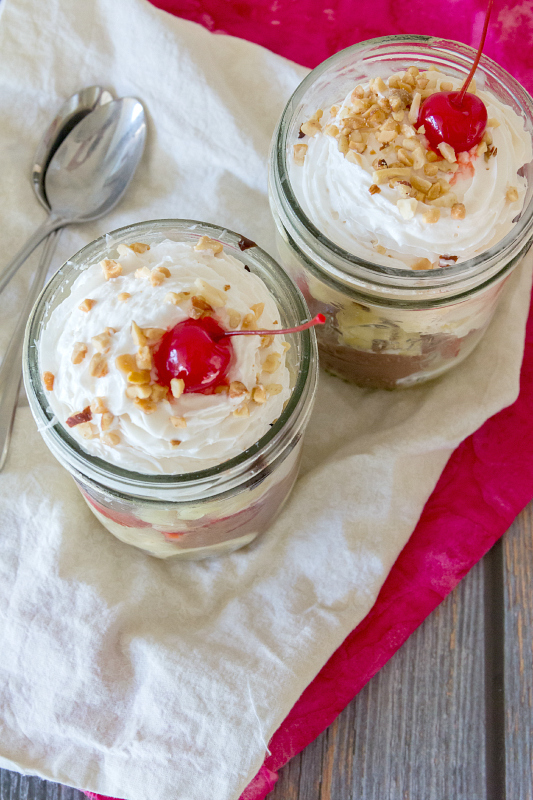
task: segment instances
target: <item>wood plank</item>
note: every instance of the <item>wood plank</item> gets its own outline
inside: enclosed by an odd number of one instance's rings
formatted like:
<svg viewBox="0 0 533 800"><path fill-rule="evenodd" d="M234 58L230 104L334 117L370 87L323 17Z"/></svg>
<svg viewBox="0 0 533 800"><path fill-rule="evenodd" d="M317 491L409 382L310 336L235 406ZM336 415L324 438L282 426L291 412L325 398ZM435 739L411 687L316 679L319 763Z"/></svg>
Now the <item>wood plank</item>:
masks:
<svg viewBox="0 0 533 800"><path fill-rule="evenodd" d="M505 660L506 756L507 800L533 800L533 504L530 504L516 520L503 541L505 564Z"/></svg>

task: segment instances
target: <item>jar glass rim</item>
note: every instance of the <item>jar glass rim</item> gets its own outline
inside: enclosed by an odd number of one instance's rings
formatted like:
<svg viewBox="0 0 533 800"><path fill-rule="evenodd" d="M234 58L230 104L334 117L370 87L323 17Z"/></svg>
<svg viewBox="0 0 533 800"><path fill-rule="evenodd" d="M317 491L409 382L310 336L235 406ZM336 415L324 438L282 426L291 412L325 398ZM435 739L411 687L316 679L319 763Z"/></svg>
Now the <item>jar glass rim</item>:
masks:
<svg viewBox="0 0 533 800"><path fill-rule="evenodd" d="M307 390L313 392L316 385L316 339L313 328L292 335L299 337L301 355L295 382L288 403L280 416L260 439L238 455L213 467L193 472L173 474L149 474L125 469L86 452L58 421L49 406L38 366L37 338L40 332L41 321L49 303L61 286L66 270L78 270L93 263L99 255L132 236L169 233L173 230L194 240L204 235L217 239L234 250L233 257L273 272L284 298L290 299L293 313L303 319L307 318L308 310L300 290L275 260L256 244L245 248L246 256L239 244L245 237L227 228L194 220L178 219L156 219L121 227L101 236L85 246L63 264L43 289L30 315L25 334L23 362L25 385L32 394L43 425L47 427L61 450L67 450L73 458L73 466L83 474L85 466L90 468L91 478L104 481L106 475L114 477L120 482L134 482L139 486L177 488L209 482L228 473L242 473L266 447L270 452L284 439L283 431L291 418L297 419Z"/></svg>
<svg viewBox="0 0 533 800"><path fill-rule="evenodd" d="M528 239L533 233L533 194L511 231L494 245L479 255L459 263L433 269L426 274L422 271L413 276L413 270L375 264L351 253L334 242L318 229L304 212L293 190L287 165L288 141L292 124L307 92L321 76L342 61L361 52L385 46L390 48L383 53L394 54L394 49L405 46L420 47L419 57L426 57L421 48L432 45L430 60L438 63L440 53L448 59L453 56L461 60L454 65L468 73L476 51L469 46L456 41L430 36L405 34L385 36L363 41L342 50L322 62L305 77L293 93L286 105L274 134L271 154L272 180L282 200L285 213L289 213L291 222L298 224L298 233L320 251L322 256L334 256L336 271L350 278L361 277L365 280L382 282L389 278L395 281L397 288L405 287L422 289L459 282L485 272L507 254L513 254L518 242ZM520 107L533 133L533 99L520 83L488 56L482 55L478 69L505 86Z"/></svg>

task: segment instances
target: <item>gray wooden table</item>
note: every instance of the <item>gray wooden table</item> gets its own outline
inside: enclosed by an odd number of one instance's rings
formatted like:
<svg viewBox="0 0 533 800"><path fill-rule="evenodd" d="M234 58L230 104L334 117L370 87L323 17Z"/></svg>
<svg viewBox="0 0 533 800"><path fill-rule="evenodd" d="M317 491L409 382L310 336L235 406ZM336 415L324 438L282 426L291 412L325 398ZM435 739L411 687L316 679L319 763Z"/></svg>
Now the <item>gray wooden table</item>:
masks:
<svg viewBox="0 0 533 800"><path fill-rule="evenodd" d="M280 771L279 781L267 800L533 800L533 503L519 516L502 541L481 561L322 735ZM80 800L85 796L70 788L0 770L0 800Z"/></svg>

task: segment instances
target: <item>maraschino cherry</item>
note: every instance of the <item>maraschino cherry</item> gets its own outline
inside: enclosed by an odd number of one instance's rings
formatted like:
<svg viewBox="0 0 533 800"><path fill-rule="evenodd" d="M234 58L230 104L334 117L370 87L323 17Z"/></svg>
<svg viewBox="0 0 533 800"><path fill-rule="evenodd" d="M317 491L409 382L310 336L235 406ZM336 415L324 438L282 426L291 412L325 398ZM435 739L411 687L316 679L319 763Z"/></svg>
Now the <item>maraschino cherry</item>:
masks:
<svg viewBox="0 0 533 800"><path fill-rule="evenodd" d="M212 393L216 387L225 383L233 352L230 336L243 335L272 335L297 332L325 322L325 316L319 313L315 318L301 325L290 328L273 330L250 330L226 331L211 317L206 316L197 320L190 318L178 323L163 336L154 354L154 364L158 375L157 379L159 384L169 386L173 378L183 379L185 385L184 392L193 392L207 394Z"/></svg>
<svg viewBox="0 0 533 800"><path fill-rule="evenodd" d="M460 91L439 92L429 96L421 106L416 127L424 126L426 136L432 149L438 153L438 145L443 142L451 146L456 153L467 151L481 142L487 125L487 110L482 100L475 95L466 91L478 66L486 36L493 0L489 0L481 39L473 65Z"/></svg>

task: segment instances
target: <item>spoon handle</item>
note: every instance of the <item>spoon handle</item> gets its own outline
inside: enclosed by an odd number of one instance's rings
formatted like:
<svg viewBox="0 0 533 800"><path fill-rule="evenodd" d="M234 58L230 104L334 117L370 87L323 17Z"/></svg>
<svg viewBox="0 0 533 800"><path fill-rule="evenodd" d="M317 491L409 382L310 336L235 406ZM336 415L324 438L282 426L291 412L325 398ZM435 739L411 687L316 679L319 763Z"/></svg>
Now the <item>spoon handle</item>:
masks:
<svg viewBox="0 0 533 800"><path fill-rule="evenodd" d="M23 308L18 319L0 368L0 471L2 470L7 456L19 393L22 374L22 355L25 327L31 310L35 301L40 293L45 281L48 269L60 235L59 230L49 235L44 246L39 264L36 271Z"/></svg>
<svg viewBox="0 0 533 800"><path fill-rule="evenodd" d="M45 238L54 231L68 224L68 221L51 213L46 220L42 223L28 240L24 246L9 263L0 274L0 293L5 288L7 284L25 261L33 251L41 242Z"/></svg>

